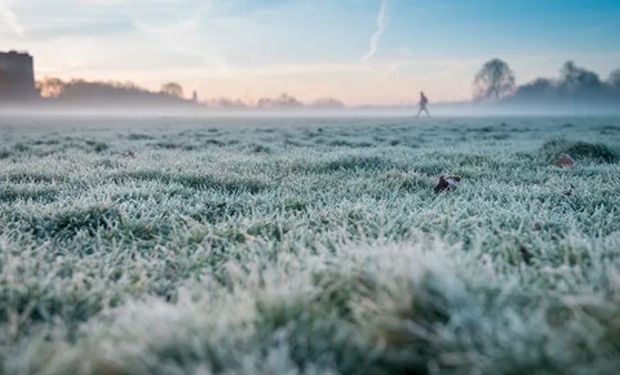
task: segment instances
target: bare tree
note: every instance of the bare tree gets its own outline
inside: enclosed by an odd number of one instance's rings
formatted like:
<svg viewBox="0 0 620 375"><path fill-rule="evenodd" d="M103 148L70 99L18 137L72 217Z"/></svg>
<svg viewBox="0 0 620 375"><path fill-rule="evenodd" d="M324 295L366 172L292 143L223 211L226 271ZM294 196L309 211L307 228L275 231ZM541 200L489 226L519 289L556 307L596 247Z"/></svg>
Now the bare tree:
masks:
<svg viewBox="0 0 620 375"><path fill-rule="evenodd" d="M164 84L161 89L161 92L168 95L175 97L182 98L184 94L183 91L183 87L179 84L175 82L171 82Z"/></svg>
<svg viewBox="0 0 620 375"><path fill-rule="evenodd" d="M484 64L480 71L477 74L474 81L474 98L478 100L500 99L512 94L515 90L515 78L514 73L506 62L496 58L491 60Z"/></svg>

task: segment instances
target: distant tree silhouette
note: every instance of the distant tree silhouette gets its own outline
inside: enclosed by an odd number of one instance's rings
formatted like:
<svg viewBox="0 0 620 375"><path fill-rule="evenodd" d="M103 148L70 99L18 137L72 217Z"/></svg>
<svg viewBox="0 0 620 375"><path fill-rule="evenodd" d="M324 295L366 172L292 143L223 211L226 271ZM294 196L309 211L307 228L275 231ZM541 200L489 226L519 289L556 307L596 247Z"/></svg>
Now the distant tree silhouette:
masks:
<svg viewBox="0 0 620 375"><path fill-rule="evenodd" d="M240 109L249 107L248 105L239 99L220 98L218 99L213 99L208 102L209 107L216 108Z"/></svg>
<svg viewBox="0 0 620 375"><path fill-rule="evenodd" d="M598 108L620 108L620 69L613 71L607 80L601 80L598 74L576 65L571 61L567 61L559 70L559 77L554 79L546 78L539 78L529 83L519 86L512 96L503 98L502 102L509 104L527 105L531 108L550 106L557 108L567 107L573 110L590 110Z"/></svg>
<svg viewBox="0 0 620 375"><path fill-rule="evenodd" d="M550 79L544 78L538 78L531 82L518 87L513 97L505 98L508 99L515 99L539 100L543 100L555 97L557 97L557 86L556 82Z"/></svg>
<svg viewBox="0 0 620 375"><path fill-rule="evenodd" d="M506 62L496 58L491 60L484 64L480 71L477 74L474 81L474 99L479 100L500 99L510 95L515 91L515 78L514 73Z"/></svg>
<svg viewBox="0 0 620 375"><path fill-rule="evenodd" d="M36 86L40 93L47 103L51 103L71 106L76 105L93 107L104 106L124 107L131 106L166 106L195 105L198 104L169 93L157 92L152 92L137 86L131 82L97 81L88 81L77 79L66 81L56 78L45 78L37 82Z"/></svg>
<svg viewBox="0 0 620 375"><path fill-rule="evenodd" d="M588 95L601 90L603 86L603 84L597 74L593 72L577 66L571 61L567 61L561 69L561 76L559 84L559 88L569 93L575 93Z"/></svg>
<svg viewBox="0 0 620 375"><path fill-rule="evenodd" d="M183 92L183 87L179 84L175 82L171 82L164 84L161 89L161 92L168 95L179 98L182 98L184 93Z"/></svg>
<svg viewBox="0 0 620 375"><path fill-rule="evenodd" d="M620 90L620 69L615 70L609 74L609 78L607 78L607 84L617 90Z"/></svg>
<svg viewBox="0 0 620 375"><path fill-rule="evenodd" d="M290 108L303 107L304 104L302 103L294 97L284 93L279 96L279 97L274 99L270 98L260 98L257 104L257 107L262 108Z"/></svg>
<svg viewBox="0 0 620 375"><path fill-rule="evenodd" d="M620 86L620 69L616 69L610 73L608 80L607 80L610 85L616 86Z"/></svg>
<svg viewBox="0 0 620 375"><path fill-rule="evenodd" d="M310 104L311 107L320 108L343 108L345 104L341 101L337 99L333 98L319 98Z"/></svg>

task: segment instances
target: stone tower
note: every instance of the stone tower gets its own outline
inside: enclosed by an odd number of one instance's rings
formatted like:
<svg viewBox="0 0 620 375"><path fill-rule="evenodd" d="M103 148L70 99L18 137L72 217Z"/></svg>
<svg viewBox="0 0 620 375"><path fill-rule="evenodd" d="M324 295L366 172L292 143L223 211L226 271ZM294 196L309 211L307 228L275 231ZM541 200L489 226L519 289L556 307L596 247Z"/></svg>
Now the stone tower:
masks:
<svg viewBox="0 0 620 375"><path fill-rule="evenodd" d="M27 53L22 53L14 51L6 53L0 52L0 101L19 101L37 98L38 94L35 85L34 77L33 60L32 56Z"/></svg>

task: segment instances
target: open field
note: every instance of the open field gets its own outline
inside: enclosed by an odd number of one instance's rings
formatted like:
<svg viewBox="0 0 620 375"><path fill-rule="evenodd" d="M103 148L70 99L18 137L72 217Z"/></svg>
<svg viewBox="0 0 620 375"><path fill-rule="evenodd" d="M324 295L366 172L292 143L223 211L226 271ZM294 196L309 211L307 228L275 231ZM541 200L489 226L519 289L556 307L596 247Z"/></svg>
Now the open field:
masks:
<svg viewBox="0 0 620 375"><path fill-rule="evenodd" d="M615 373L620 365L620 118L453 118L422 120L391 118L286 119L62 118L0 118L0 374L434 374ZM457 190L436 194L432 190L441 173L456 173L464 178ZM576 168L558 168L552 162L564 152L578 161Z"/></svg>

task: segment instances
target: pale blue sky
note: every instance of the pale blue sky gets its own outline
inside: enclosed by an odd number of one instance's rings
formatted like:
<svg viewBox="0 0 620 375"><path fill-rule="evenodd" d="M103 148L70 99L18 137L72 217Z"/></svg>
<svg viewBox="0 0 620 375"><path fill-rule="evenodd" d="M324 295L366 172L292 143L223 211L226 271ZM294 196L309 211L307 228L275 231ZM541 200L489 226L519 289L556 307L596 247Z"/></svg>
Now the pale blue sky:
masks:
<svg viewBox="0 0 620 375"><path fill-rule="evenodd" d="M351 104L373 103L378 104L413 102L422 88L436 101L469 99L471 92L471 81L477 69L489 58L502 57L514 68L519 83L541 76L555 76L561 64L569 59L598 72L603 78L620 65L620 2L613 0L305 0L0 0L0 49L26 49L35 55L37 75L70 78L129 80L154 90L167 80L180 81L188 91L197 89L201 97L238 97L248 101L286 91L305 100L328 96L338 97Z"/></svg>

